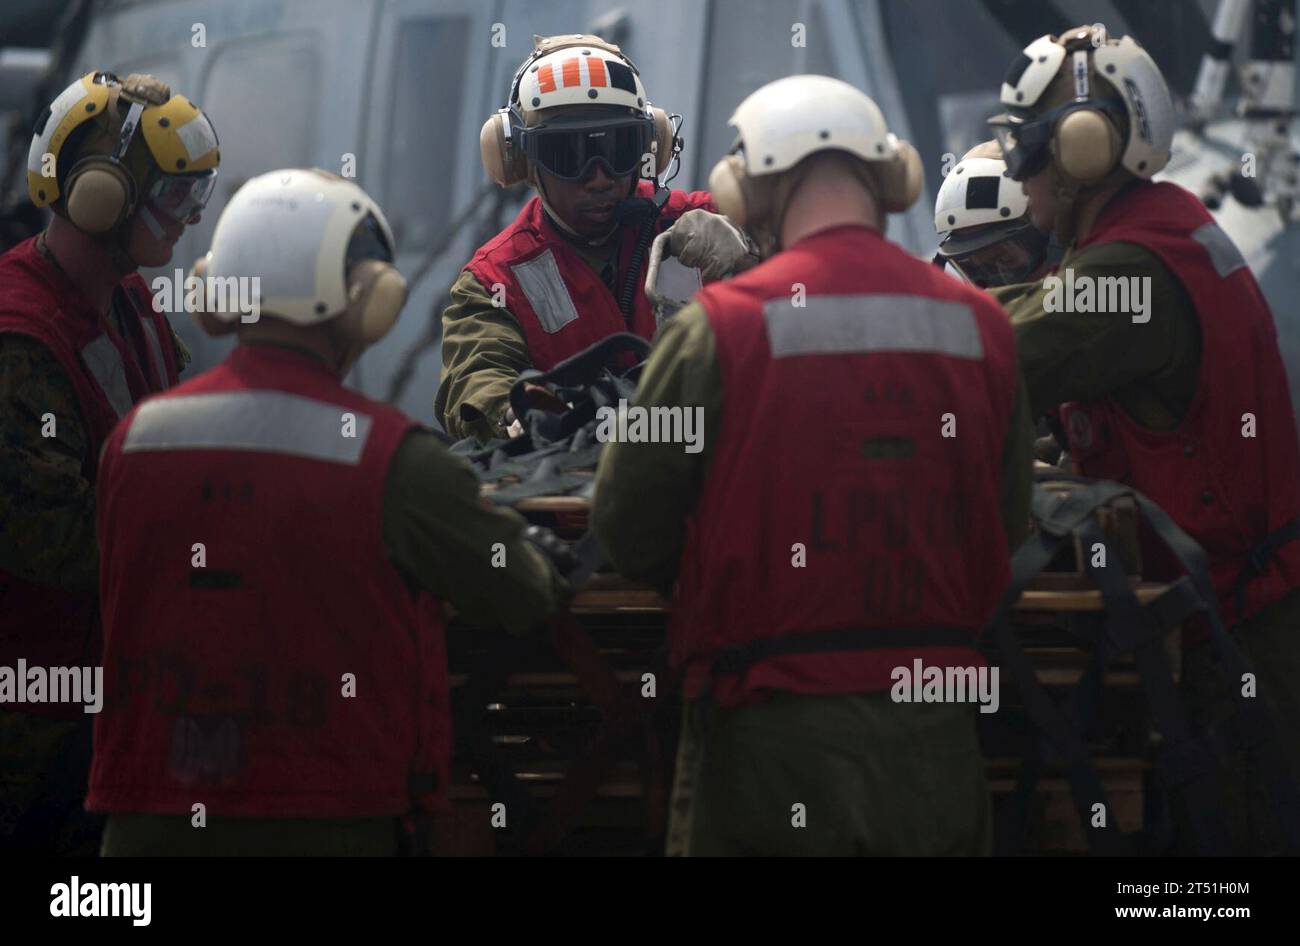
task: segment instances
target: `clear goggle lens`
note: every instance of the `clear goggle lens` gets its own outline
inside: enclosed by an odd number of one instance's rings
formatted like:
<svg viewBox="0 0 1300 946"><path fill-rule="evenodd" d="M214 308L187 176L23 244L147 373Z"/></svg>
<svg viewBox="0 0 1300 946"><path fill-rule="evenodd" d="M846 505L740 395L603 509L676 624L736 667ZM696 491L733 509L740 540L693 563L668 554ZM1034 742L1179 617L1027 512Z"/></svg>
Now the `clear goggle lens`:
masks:
<svg viewBox="0 0 1300 946"><path fill-rule="evenodd" d="M981 288L993 288L1023 282L1042 265L1046 255L1048 236L1027 223L1008 232L1005 238L967 253L948 255L947 260L971 283Z"/></svg>
<svg viewBox="0 0 1300 946"><path fill-rule="evenodd" d="M148 197L150 205L176 222L186 223L205 208L215 189L216 170L187 174L163 175L154 182L150 189Z"/></svg>

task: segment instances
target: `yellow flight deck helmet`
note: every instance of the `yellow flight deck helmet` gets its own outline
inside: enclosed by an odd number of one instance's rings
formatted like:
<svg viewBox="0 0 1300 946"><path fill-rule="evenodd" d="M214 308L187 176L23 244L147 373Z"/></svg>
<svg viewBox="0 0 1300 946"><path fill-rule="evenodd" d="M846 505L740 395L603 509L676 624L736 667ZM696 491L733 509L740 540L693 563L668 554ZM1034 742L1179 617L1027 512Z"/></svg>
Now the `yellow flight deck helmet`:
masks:
<svg viewBox="0 0 1300 946"><path fill-rule="evenodd" d="M168 86L149 75L133 74L121 79L109 72L90 72L67 87L38 119L29 152L27 177L29 194L36 207L49 207L83 231L94 234L111 232L138 211L156 237L163 232L153 212L157 210L184 224L202 210L213 192L220 156L217 136L207 116L184 96L172 95Z"/></svg>

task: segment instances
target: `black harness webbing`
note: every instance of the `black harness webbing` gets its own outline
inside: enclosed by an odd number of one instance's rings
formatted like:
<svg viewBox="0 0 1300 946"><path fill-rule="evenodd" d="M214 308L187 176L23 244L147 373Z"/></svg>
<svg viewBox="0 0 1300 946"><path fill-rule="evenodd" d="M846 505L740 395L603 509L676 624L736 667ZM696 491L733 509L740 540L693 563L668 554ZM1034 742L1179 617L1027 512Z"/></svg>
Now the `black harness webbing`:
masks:
<svg viewBox="0 0 1300 946"><path fill-rule="evenodd" d="M589 530L577 541L572 550L578 561L578 565L569 572L566 579L571 590L575 593L588 583L591 578L608 560L607 555L596 534Z"/></svg>
<svg viewBox="0 0 1300 946"><path fill-rule="evenodd" d="M525 435L508 440L495 440L482 447L471 437L456 443L451 451L470 461L481 481L495 484L512 477L519 482L496 490L488 496L495 504L510 505L534 496L586 494L593 486L592 474L604 445L598 440L600 408L617 409L620 400L632 401L635 396L636 380L650 346L643 338L625 332L607 337L544 372L533 369L523 371L509 392L511 407L525 428ZM553 399L568 406L559 415L533 407L526 385L545 387ZM636 363L625 369L617 368L617 358Z"/></svg>
<svg viewBox="0 0 1300 946"><path fill-rule="evenodd" d="M1061 761L1089 847L1094 853L1113 854L1128 853L1112 817L1101 826L1093 827L1093 805L1103 804L1110 813L1102 783L1091 763L1079 730L1056 706L1037 679L1032 663L1020 646L1010 624L1011 609L1031 580L1047 566L1070 533L1061 534L1051 520L1018 549L1011 561L1012 578L997 611L992 628L994 642L1018 686L1028 716L1045 738L1046 746L1036 741L1026 753L1011 804L1013 817L1005 821L999 853L1015 853L1026 830L1029 803L1050 748ZM1043 492L1037 491L1034 496L1035 518L1043 505ZM1060 507L1075 512L1074 505ZM1099 679L1101 669L1091 669Z"/></svg>
<svg viewBox="0 0 1300 946"><path fill-rule="evenodd" d="M1029 750L1021 769L999 843L1005 854L1019 849L1034 785L1051 753L1060 757L1091 849L1097 853L1119 853L1129 848L1115 826L1100 780L1089 761L1082 737L1095 710L1103 671L1113 657L1133 653L1154 720L1164 739L1158 766L1166 785L1181 789L1188 801L1197 850L1205 854L1226 853L1221 819L1217 819L1213 776L1218 764L1208 743L1188 727L1162 645L1165 634L1195 612L1206 614L1223 670L1230 678L1249 671L1244 657L1228 635L1219 616L1205 553L1166 513L1135 490L1119 484L1047 472L1038 479L1072 484L1068 493L1037 488L1031 510L1039 529L1012 556L1012 579L994 620L993 637L1020 689L1029 717L1046 739ZM1052 701L1038 681L1010 626L1010 609L1029 582L1042 571L1068 539L1077 534L1086 549L1105 548L1105 566L1096 566L1088 555L1085 569L1101 591L1107 609L1103 632L1090 641L1095 650L1065 713ZM1147 606L1140 604L1118 559L1108 547L1094 511L1121 496L1128 496L1188 573ZM1295 788L1279 754L1265 749L1274 736L1271 718L1258 700L1238 698L1238 712L1248 747L1266 772L1281 826L1292 845L1299 839ZM1106 826L1093 828L1093 805L1106 805Z"/></svg>
<svg viewBox="0 0 1300 946"><path fill-rule="evenodd" d="M1271 559L1280 547L1292 541L1300 539L1300 517L1289 521L1271 533L1249 553L1246 565L1236 579L1232 589L1239 619L1244 619L1247 604L1246 597L1246 590L1250 581L1266 573Z"/></svg>
<svg viewBox="0 0 1300 946"><path fill-rule="evenodd" d="M591 384L620 353L632 353L639 362L646 358L650 349L649 341L630 333L616 333L559 362L547 371L528 369L522 372L511 387L509 398L516 417L522 420L527 416L531 407L525 387L526 383L542 386L550 384L560 388L580 387Z"/></svg>

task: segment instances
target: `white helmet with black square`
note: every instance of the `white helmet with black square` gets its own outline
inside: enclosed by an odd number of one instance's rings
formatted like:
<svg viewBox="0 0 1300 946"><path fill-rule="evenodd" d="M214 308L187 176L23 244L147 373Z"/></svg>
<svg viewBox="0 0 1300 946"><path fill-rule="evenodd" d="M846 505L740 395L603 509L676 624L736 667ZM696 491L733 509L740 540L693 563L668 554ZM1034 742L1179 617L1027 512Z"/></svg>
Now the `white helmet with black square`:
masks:
<svg viewBox="0 0 1300 946"><path fill-rule="evenodd" d="M937 232L942 233L981 225L1005 223L1018 220L1028 212L1028 202L1021 185L1007 177L1005 161L993 158L969 158L960 162L948 173L938 193L935 209L935 226Z"/></svg>

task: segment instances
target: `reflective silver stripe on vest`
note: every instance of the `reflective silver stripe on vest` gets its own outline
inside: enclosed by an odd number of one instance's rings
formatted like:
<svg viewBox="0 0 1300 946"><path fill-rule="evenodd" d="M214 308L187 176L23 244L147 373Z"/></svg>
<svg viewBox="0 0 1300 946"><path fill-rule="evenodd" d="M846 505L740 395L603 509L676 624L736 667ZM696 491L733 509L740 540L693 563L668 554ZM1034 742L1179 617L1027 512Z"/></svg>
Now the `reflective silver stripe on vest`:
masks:
<svg viewBox="0 0 1300 946"><path fill-rule="evenodd" d="M544 253L533 259L510 267L546 332L553 335L565 326L579 317L551 249L547 249ZM493 287L487 286L487 290L491 292Z"/></svg>
<svg viewBox="0 0 1300 946"><path fill-rule="evenodd" d="M152 319L146 316L140 319L140 323L144 326L145 334L158 374L159 380L163 387L167 387L169 381L166 363L164 359L156 328Z"/></svg>
<svg viewBox="0 0 1300 946"><path fill-rule="evenodd" d="M1234 271L1248 265L1239 250L1228 235L1214 221L1203 225L1192 233L1192 238L1204 246L1208 253L1219 277L1224 278Z"/></svg>
<svg viewBox="0 0 1300 946"><path fill-rule="evenodd" d="M808 296L804 307L795 306L789 297L765 302L764 313L773 358L811 354L895 351L925 352L972 359L983 358L982 342L974 312L963 303L902 294Z"/></svg>
<svg viewBox="0 0 1300 946"><path fill-rule="evenodd" d="M371 415L355 412L355 437L344 435L346 407L277 391L244 391L159 398L144 403L136 414L124 442L123 451L224 449L277 453L351 465L358 465L372 424Z"/></svg>
<svg viewBox="0 0 1300 946"><path fill-rule="evenodd" d="M122 417L132 409L133 402L120 352L106 333L98 336L81 350L81 357L118 417Z"/></svg>

